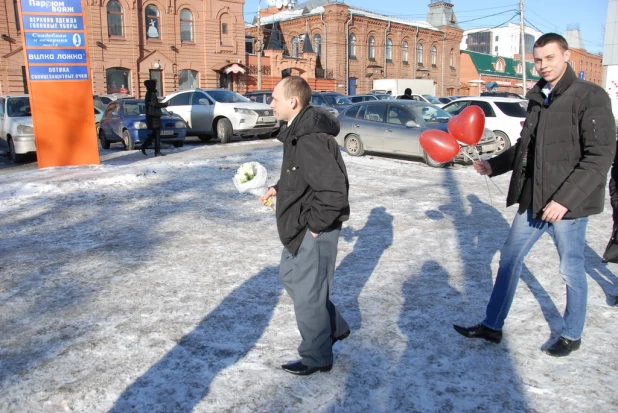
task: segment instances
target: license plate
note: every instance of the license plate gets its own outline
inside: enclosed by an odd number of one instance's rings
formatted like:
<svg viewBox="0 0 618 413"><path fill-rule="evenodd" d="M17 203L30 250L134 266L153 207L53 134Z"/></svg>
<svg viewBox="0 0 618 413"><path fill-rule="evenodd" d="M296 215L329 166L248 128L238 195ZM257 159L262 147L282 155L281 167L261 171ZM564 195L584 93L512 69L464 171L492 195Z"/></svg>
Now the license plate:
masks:
<svg viewBox="0 0 618 413"><path fill-rule="evenodd" d="M174 131L170 130L162 130L160 133L160 135L173 135L174 133Z"/></svg>
<svg viewBox="0 0 618 413"><path fill-rule="evenodd" d="M266 116L261 118L261 121L265 123L274 123L276 121L276 117L272 116Z"/></svg>

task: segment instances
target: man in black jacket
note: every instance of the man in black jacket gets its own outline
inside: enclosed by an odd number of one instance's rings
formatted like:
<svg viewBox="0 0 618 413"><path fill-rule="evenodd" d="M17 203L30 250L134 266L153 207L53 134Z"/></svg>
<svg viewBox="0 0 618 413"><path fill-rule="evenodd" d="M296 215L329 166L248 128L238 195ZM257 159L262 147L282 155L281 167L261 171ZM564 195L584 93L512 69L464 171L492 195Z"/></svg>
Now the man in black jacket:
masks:
<svg viewBox="0 0 618 413"><path fill-rule="evenodd" d="M280 269L280 279L293 301L298 326L302 339L298 350L302 360L281 366L284 370L293 374L303 375L330 371L333 361L332 347L335 342L347 338L350 333L349 326L329 298L333 280L339 235L342 224L349 216L347 171L338 146L333 136L339 133L339 122L325 110L309 106L311 89L305 80L297 76L289 76L280 81L273 91L271 106L279 120L288 121L288 127L277 136L283 144L283 159L280 179L277 184L270 188L260 200L263 204L272 196L277 196L276 211L278 233L285 248L282 253Z"/></svg>
<svg viewBox="0 0 618 413"><path fill-rule="evenodd" d="M519 203L519 209L502 250L497 278L486 311L486 317L481 324L468 328L455 325L455 329L464 336L499 343L502 337L502 328L513 300L525 256L542 234L552 228L560 259L560 274L567 284L567 300L560 337L544 351L551 356L566 356L580 347L587 305L587 283L584 265L585 234L588 216L603 212L607 174L612 162L616 148L616 129L608 95L601 87L578 78L569 64L570 54L566 40L558 34L549 33L542 36L535 42L533 51L536 69L542 78L527 95L529 102L525 124L517 144L492 160L475 162L474 167L481 175L496 176L512 170L506 206Z"/></svg>
<svg viewBox="0 0 618 413"><path fill-rule="evenodd" d="M143 82L147 89L145 97L146 127L152 131L147 138L142 144L140 148L141 152L147 157L146 149L153 140L155 141L155 156L166 156L160 152L160 143L161 121L162 113L161 108L168 106L168 102L164 103L160 102L157 97L156 80L150 79Z"/></svg>

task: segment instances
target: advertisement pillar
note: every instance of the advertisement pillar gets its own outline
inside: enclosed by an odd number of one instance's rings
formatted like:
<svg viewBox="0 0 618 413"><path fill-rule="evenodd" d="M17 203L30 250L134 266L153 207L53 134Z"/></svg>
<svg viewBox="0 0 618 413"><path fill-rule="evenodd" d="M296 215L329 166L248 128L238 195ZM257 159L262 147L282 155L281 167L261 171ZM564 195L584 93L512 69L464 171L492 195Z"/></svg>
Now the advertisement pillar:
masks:
<svg viewBox="0 0 618 413"><path fill-rule="evenodd" d="M28 79L30 103L34 129L37 158L39 168L90 164L100 164L95 125L91 73L90 68L84 5L83 0L19 0L19 7L22 24L22 38Z"/></svg>

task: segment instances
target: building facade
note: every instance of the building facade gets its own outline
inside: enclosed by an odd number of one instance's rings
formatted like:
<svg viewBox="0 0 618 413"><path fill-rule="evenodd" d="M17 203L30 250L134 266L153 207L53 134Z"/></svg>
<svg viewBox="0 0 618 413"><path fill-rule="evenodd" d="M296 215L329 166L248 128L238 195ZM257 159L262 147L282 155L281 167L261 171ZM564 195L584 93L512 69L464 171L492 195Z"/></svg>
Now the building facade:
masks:
<svg viewBox="0 0 618 413"><path fill-rule="evenodd" d="M297 5L294 9L281 11L273 7L261 10L260 21L247 28L247 34L264 44L264 58L267 73L262 72L262 89L268 89L286 74L298 74L310 80L310 84L321 79L325 88L347 94L365 93L373 89L373 79L396 78L433 78L437 95L455 95L459 93L459 46L463 32L458 26L450 2L433 0L429 5L428 21L410 21L382 15L341 3L324 0L312 0ZM257 88L255 71L250 71L246 79L247 89ZM257 27L259 23L262 33L258 38Z"/></svg>
<svg viewBox="0 0 618 413"><path fill-rule="evenodd" d="M465 31L459 49L486 54L502 56L508 58L512 58L521 53L521 35L520 26L509 22L508 26L493 28L482 28ZM530 27L525 26L524 31L525 45L526 53L531 52L535 41L542 35L542 33Z"/></svg>
<svg viewBox="0 0 618 413"><path fill-rule="evenodd" d="M236 90L240 82L240 77L245 70L245 25L243 15L244 0L86 0L86 15L93 94L116 93L125 93L142 98L145 93L144 80L155 78L158 82L159 94L164 95L184 88L199 87L224 87ZM16 0L0 0L0 14L7 18L0 20L0 93L27 93L26 73Z"/></svg>

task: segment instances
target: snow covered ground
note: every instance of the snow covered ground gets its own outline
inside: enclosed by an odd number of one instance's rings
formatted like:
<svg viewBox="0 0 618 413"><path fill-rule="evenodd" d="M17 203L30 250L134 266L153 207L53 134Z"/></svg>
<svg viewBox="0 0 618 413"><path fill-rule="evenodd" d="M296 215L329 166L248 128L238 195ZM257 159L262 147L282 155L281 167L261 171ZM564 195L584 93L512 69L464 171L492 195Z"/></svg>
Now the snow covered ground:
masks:
<svg viewBox="0 0 618 413"><path fill-rule="evenodd" d="M333 371L300 378L281 371L278 365L297 358L298 335L292 304L276 277L281 249L272 211L249 195L237 193L231 181L239 164L255 160L266 166L274 183L281 161L281 145L277 142L250 141L225 145L202 145L169 150L167 158L145 158L137 152L103 151L102 166L21 170L0 175L0 412L615 412L618 405L618 308L609 305L618 293L618 266L602 264L600 257L610 232L611 211L591 218L588 231L589 306L582 348L565 359L554 359L541 352L558 335L565 297L565 286L558 273L558 256L550 235L540 239L528 258L500 346L464 338L452 329L453 322L468 325L481 321L497 268L500 250L516 208L504 208L504 196L491 184L491 202L485 181L467 165L435 170L417 161L369 156L354 158L345 155L351 182L351 218L342 231L332 299L352 326L352 335L336 347ZM506 193L508 175L494 179Z"/></svg>

